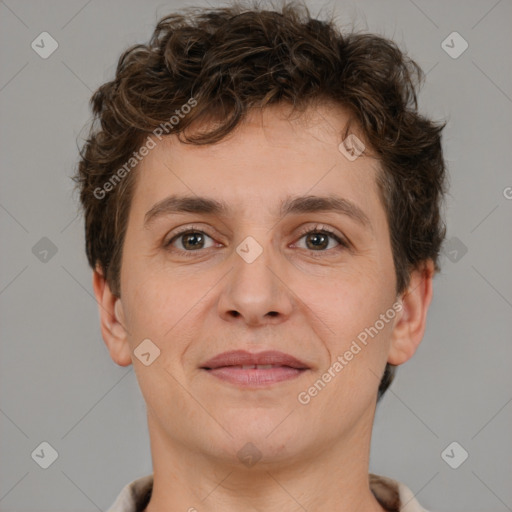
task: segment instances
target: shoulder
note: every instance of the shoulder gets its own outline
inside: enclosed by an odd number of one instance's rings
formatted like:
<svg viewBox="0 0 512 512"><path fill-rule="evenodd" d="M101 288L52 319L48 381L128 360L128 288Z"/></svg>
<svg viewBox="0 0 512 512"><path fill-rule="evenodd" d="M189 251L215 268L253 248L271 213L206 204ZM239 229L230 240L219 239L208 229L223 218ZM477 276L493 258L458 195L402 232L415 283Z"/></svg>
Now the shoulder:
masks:
<svg viewBox="0 0 512 512"><path fill-rule="evenodd" d="M153 474L133 480L123 488L113 504L106 512L139 512L145 509L151 495L153 484Z"/></svg>
<svg viewBox="0 0 512 512"><path fill-rule="evenodd" d="M419 504L411 490L405 485L397 481L387 477L373 474L369 474L369 481L371 490L381 505L391 512L429 512ZM106 512L139 512L143 510L147 504L151 495L153 483L153 474L136 479L124 487L114 503Z"/></svg>
<svg viewBox="0 0 512 512"><path fill-rule="evenodd" d="M405 485L391 478L373 474L369 474L370 488L376 498L382 506L391 511L395 512L429 512L419 504L411 490Z"/></svg>

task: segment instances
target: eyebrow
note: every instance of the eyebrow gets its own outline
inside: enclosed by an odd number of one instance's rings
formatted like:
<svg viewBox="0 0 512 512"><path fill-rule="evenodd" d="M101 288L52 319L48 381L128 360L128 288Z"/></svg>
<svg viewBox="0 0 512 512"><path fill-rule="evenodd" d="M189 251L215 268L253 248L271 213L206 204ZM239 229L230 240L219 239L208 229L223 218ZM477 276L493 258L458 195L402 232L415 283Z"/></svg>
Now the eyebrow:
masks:
<svg viewBox="0 0 512 512"><path fill-rule="evenodd" d="M284 217L291 214L322 212L332 212L345 215L367 228L372 228L369 218L364 211L351 201L338 196L311 196L287 197L281 205L279 216ZM156 203L145 215L144 224L146 228L159 217L180 213L189 213L227 216L232 215L231 209L227 203L210 198L195 196L182 196L172 195Z"/></svg>

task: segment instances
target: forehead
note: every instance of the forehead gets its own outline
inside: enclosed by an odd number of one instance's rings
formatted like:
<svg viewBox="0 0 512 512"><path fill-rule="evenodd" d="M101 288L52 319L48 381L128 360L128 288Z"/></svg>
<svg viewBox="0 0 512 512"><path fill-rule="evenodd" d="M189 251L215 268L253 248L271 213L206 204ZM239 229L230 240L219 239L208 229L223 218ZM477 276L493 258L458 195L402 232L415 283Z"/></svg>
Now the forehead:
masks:
<svg viewBox="0 0 512 512"><path fill-rule="evenodd" d="M170 195L194 196L215 198L229 207L224 213L254 215L256 210L262 214L276 216L282 213L283 204L289 197L338 195L357 205L370 216L380 203L376 185L377 161L369 156L362 156L351 162L338 150L348 127L349 117L343 109L330 106L315 107L289 117L290 111L286 106L274 106L259 110L253 110L235 130L218 143L204 145L182 144L175 135L161 139L139 165L132 205L138 216L146 217L149 210Z"/></svg>

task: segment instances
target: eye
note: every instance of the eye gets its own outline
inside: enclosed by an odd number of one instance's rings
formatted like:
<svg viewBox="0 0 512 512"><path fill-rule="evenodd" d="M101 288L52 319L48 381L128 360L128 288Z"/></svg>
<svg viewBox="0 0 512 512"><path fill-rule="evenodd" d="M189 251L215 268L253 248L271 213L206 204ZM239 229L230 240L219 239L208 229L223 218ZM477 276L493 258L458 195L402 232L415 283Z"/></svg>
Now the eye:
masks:
<svg viewBox="0 0 512 512"><path fill-rule="evenodd" d="M332 249L333 247L329 247L331 241L334 240L337 244L334 248L340 246L344 248L348 248L348 243L340 236L330 229L322 226L316 226L313 228L307 228L301 235L301 239L305 239L306 246L305 249L316 252L324 252L328 249Z"/></svg>
<svg viewBox="0 0 512 512"><path fill-rule="evenodd" d="M193 253L204 249L208 249L223 245L218 243L210 236L202 230L191 226L189 226L174 234L168 241L163 244L165 249L172 250L187 256L193 256ZM319 225L313 227L309 226L301 232L299 240L305 239L305 247L300 247L299 242L293 245L312 252L327 252L327 250L345 249L349 249L349 244L343 237L327 227Z"/></svg>
<svg viewBox="0 0 512 512"><path fill-rule="evenodd" d="M212 247L216 244L212 243L209 247L205 245L208 239L213 242L213 239L203 231L190 227L174 235L169 241L163 245L167 248L173 246L180 251L187 252L191 252Z"/></svg>

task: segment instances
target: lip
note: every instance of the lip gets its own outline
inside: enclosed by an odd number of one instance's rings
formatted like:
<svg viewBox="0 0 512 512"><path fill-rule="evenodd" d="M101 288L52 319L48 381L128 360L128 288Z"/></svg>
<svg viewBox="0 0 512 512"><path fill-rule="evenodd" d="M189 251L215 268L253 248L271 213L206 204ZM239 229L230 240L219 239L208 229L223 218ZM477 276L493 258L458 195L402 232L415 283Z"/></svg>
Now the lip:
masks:
<svg viewBox="0 0 512 512"><path fill-rule="evenodd" d="M296 378L311 368L307 364L288 354L277 351L267 351L256 353L241 350L222 353L210 359L200 366L212 376L242 387L261 387ZM264 366L267 368L258 368L254 366Z"/></svg>
<svg viewBox="0 0 512 512"><path fill-rule="evenodd" d="M265 351L257 353L253 353L243 350L236 350L219 354L205 362L201 367L207 369L214 369L222 367L233 366L262 365L269 365L284 366L299 369L310 369L307 364L288 354L278 351Z"/></svg>

